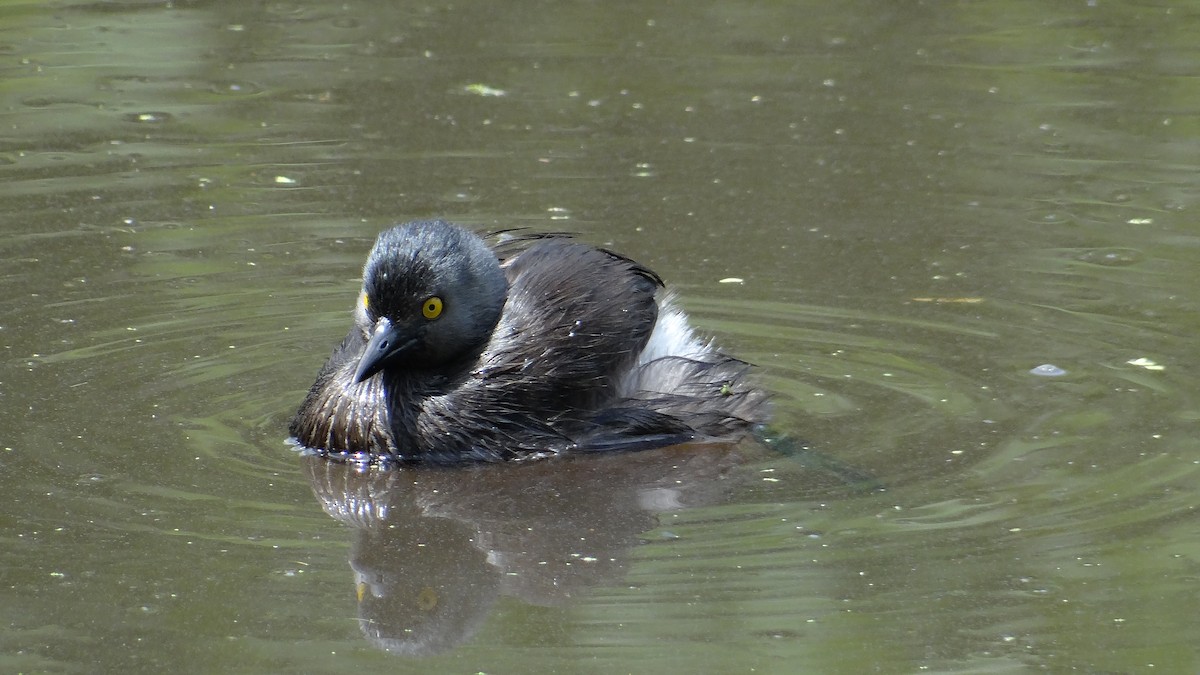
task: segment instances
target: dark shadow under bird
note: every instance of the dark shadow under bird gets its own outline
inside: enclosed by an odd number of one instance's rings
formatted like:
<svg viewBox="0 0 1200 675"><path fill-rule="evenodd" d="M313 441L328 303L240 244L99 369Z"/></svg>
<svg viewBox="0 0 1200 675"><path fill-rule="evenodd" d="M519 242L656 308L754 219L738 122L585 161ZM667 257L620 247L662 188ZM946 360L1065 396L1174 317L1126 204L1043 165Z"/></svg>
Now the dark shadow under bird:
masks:
<svg viewBox="0 0 1200 675"><path fill-rule="evenodd" d="M655 273L623 256L558 235L516 236L491 248L470 230L439 220L406 223L381 232L368 258L351 331L324 365L289 429L296 443L325 456L374 462L501 460L574 452L644 449L697 441L737 441L766 416L766 395L747 381L748 365L724 354L696 335Z"/></svg>

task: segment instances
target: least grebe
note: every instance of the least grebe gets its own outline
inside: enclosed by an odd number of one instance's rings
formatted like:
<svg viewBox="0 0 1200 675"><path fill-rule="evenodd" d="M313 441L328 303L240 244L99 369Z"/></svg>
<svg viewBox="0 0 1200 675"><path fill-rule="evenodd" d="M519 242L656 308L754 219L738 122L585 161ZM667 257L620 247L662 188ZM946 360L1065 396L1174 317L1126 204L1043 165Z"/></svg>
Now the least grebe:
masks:
<svg viewBox="0 0 1200 675"><path fill-rule="evenodd" d="M514 236L492 247L472 231L441 220L410 222L381 232L367 259L352 329L325 364L290 427L296 443L327 456L377 462L517 459L565 452L642 449L698 441L734 441L765 416L765 395L747 381L747 366L696 335L655 272L623 256L558 234Z"/></svg>

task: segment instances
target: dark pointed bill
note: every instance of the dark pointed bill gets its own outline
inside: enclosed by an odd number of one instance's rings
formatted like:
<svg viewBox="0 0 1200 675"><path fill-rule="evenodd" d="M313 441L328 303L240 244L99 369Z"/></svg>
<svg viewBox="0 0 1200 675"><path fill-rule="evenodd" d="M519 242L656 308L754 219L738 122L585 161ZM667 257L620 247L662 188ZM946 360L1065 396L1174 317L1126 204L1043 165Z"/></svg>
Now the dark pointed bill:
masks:
<svg viewBox="0 0 1200 675"><path fill-rule="evenodd" d="M417 336L410 331L406 331L394 325L386 318L380 318L360 360L354 376L354 383L363 382L381 370L389 359L413 346L417 340Z"/></svg>

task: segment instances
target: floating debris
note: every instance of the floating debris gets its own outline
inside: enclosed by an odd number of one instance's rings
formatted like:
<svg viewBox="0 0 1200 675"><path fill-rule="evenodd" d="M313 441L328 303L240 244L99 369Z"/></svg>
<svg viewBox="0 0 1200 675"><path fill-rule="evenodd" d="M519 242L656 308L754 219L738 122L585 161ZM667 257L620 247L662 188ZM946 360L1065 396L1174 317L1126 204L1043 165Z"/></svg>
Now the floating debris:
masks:
<svg viewBox="0 0 1200 675"><path fill-rule="evenodd" d="M1139 357L1139 358L1128 360L1126 364L1137 366L1152 371L1160 371L1164 370L1164 366L1161 365L1150 359L1143 357Z"/></svg>
<svg viewBox="0 0 1200 675"><path fill-rule="evenodd" d="M175 117L169 113L163 112L143 112L139 113L130 113L123 116L126 121L137 123L161 124L173 121Z"/></svg>
<svg viewBox="0 0 1200 675"><path fill-rule="evenodd" d="M932 303L950 303L973 304L983 303L983 297L917 297L912 299L913 302Z"/></svg>
<svg viewBox="0 0 1200 675"><path fill-rule="evenodd" d="M467 85L463 88L466 93L487 97L501 97L507 94L505 90L493 87L480 83L474 83Z"/></svg>
<svg viewBox="0 0 1200 675"><path fill-rule="evenodd" d="M722 279L718 280L718 283L725 284L744 284L744 278L734 277L727 277Z"/></svg>
<svg viewBox="0 0 1200 675"><path fill-rule="evenodd" d="M637 162L631 176L641 178L653 177L657 176L657 171L650 162Z"/></svg>
<svg viewBox="0 0 1200 675"><path fill-rule="evenodd" d="M1067 371L1053 364L1042 364L1030 370L1029 373L1033 375L1045 377L1059 377L1068 374Z"/></svg>

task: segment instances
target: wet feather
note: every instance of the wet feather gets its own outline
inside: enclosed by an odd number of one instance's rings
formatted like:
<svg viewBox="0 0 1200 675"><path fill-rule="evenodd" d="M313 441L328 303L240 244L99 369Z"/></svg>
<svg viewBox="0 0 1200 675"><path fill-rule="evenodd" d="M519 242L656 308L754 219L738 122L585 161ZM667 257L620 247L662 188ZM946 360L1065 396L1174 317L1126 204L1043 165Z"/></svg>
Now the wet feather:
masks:
<svg viewBox="0 0 1200 675"><path fill-rule="evenodd" d="M363 302L355 311L355 325L321 370L290 428L297 443L326 455L380 461L422 461L503 460L573 451L640 449L697 440L735 440L764 418L766 395L749 381L749 367L696 336L655 273L624 256L556 234L514 236L489 249L474 233L442 221L417 221L381 233L364 270ZM373 335L384 320L416 335L404 354L389 356L380 372L356 384L353 377ZM431 294L445 295L445 313L434 320L421 320L414 311Z"/></svg>

